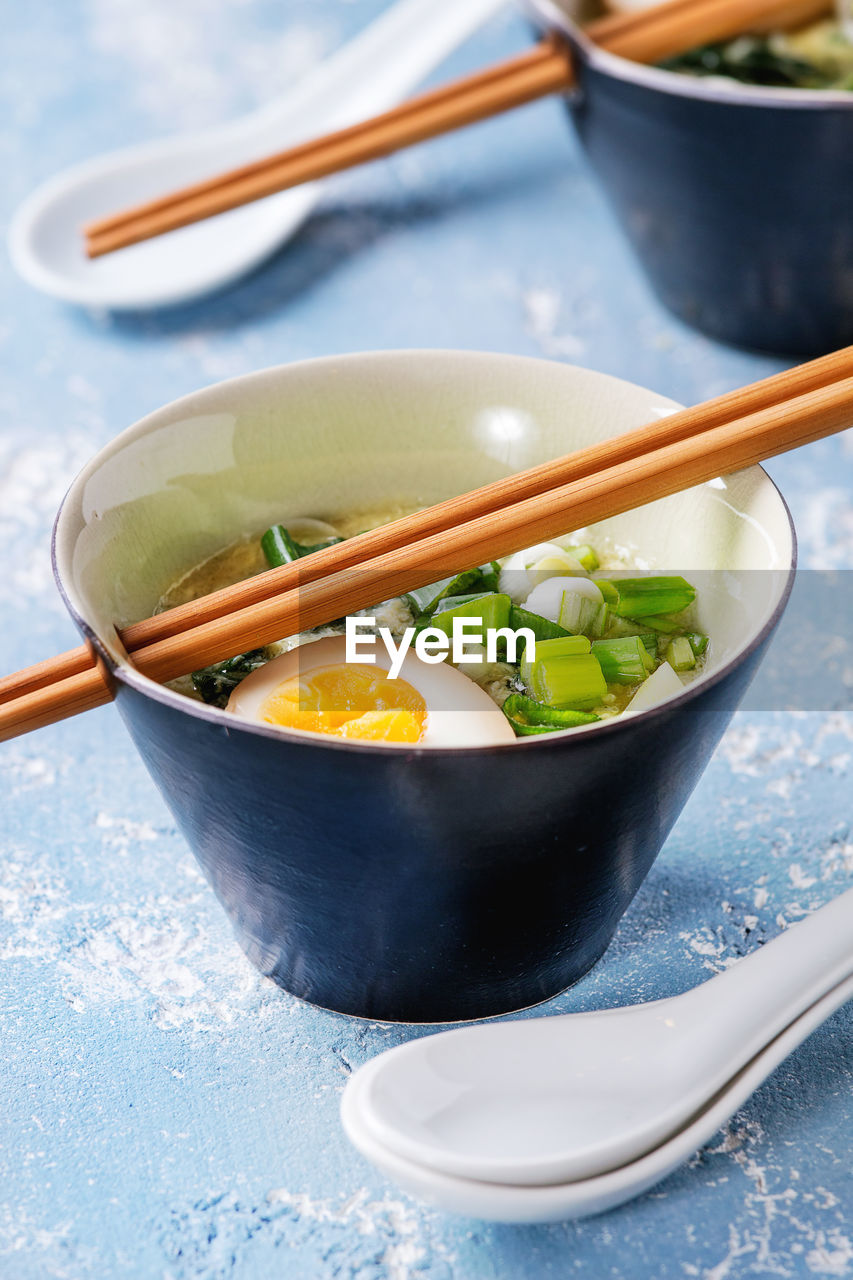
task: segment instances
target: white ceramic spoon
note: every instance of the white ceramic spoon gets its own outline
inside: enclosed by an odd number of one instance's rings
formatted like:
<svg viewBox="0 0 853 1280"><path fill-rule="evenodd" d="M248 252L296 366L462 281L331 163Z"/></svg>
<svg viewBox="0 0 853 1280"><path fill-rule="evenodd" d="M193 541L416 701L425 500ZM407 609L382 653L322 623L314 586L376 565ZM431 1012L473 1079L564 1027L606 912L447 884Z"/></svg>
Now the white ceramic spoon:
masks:
<svg viewBox="0 0 853 1280"><path fill-rule="evenodd" d="M85 258L80 228L85 223L284 148L291 144L355 122L389 108L402 98L467 37L509 0L401 0L350 43L304 77L288 94L251 115L204 133L171 137L101 156L64 171L38 188L17 210L9 231L9 248L14 267L34 287L72 303L118 310L147 308L188 301L233 282L273 253L299 227L318 197L318 184L300 187L93 261Z"/></svg>
<svg viewBox="0 0 853 1280"><path fill-rule="evenodd" d="M853 974L853 893L852 889L715 978L681 996L622 1009L470 1026L413 1041L382 1054L361 1068L357 1076L361 1123L381 1144L408 1161L457 1177L517 1185L542 1185L590 1178L634 1161L681 1129L763 1048L826 993Z"/></svg>
<svg viewBox="0 0 853 1280"><path fill-rule="evenodd" d="M548 1186L516 1186L464 1179L406 1160L386 1147L363 1125L358 1072L343 1095L342 1118L346 1134L361 1153L408 1193L449 1212L491 1221L519 1224L544 1224L579 1218L606 1211L643 1193L673 1171L713 1136L784 1059L840 1006L853 997L853 978L848 978L808 1009L750 1061L690 1123L640 1159L597 1177Z"/></svg>

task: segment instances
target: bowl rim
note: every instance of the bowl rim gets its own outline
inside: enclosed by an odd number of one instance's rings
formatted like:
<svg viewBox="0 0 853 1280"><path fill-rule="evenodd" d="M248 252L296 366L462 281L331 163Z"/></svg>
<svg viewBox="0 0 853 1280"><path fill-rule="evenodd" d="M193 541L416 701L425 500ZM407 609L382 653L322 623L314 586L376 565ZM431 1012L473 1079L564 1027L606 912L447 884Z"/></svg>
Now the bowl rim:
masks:
<svg viewBox="0 0 853 1280"><path fill-rule="evenodd" d="M135 670L129 658L116 661L92 626L82 617L63 583L59 547L61 527L68 502L80 485L129 440L149 434L163 418L173 419L176 410L188 410L200 397L257 383L287 370L378 361L404 362L412 358L450 358L465 362L469 357L509 360L520 364L559 367L655 395L655 391L624 379L574 364L512 353L468 349L406 348L333 354L274 365L203 386L161 406L132 423L98 450L72 480L57 510L51 534L51 560L54 579L65 606L82 635L105 665L110 679L149 699L231 732L237 729L256 736L322 751L338 751L401 759L490 755L507 751L565 749L570 742L584 743L590 733L600 736L631 731L632 723L647 723L704 695L745 662L773 631L787 604L795 579L798 552L797 537L791 512L779 488L760 464L743 470L759 473L779 504L786 520L791 542L791 562L775 571L786 576L777 602L760 627L734 655L713 672L685 686L683 691L630 716L622 714L593 724L481 746L430 747L404 744L388 745L284 729L246 720L172 690ZM660 397L676 406L670 397Z"/></svg>
<svg viewBox="0 0 853 1280"><path fill-rule="evenodd" d="M723 76L695 77L631 61L598 47L559 6L556 0L522 0L523 6L537 26L550 30L556 29L565 37L584 63L612 78L671 95L709 101L723 106L760 107L785 110L830 108L853 111L853 91L832 89L805 89L742 84Z"/></svg>

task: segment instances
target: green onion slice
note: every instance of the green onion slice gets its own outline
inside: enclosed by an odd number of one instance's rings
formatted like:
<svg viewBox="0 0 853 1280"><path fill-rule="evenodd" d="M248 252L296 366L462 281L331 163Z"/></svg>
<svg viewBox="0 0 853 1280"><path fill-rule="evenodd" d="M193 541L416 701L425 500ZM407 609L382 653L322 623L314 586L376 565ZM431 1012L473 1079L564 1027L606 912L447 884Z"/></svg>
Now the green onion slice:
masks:
<svg viewBox="0 0 853 1280"><path fill-rule="evenodd" d="M508 697L502 706L517 735L524 736L551 732L596 722L600 718L592 713L551 707L518 693L514 693Z"/></svg>
<svg viewBox="0 0 853 1280"><path fill-rule="evenodd" d="M628 684L637 684L646 679L654 663L645 645L639 636L631 636L593 641L592 652L599 662L607 683Z"/></svg>
<svg viewBox="0 0 853 1280"><path fill-rule="evenodd" d="M601 702L607 691L606 681L597 658L591 653L572 656L550 656L540 657L538 653L530 674L529 686L539 700L553 707L587 710Z"/></svg>
<svg viewBox="0 0 853 1280"><path fill-rule="evenodd" d="M615 613L623 617L642 618L650 626L649 618L680 612L695 600L696 590L681 576L651 576L642 578L629 578L610 580L606 584L601 580L595 579Z"/></svg>
<svg viewBox="0 0 853 1280"><path fill-rule="evenodd" d="M665 657L676 672L694 669L696 662L696 657L689 638L685 635L672 637L667 647Z"/></svg>

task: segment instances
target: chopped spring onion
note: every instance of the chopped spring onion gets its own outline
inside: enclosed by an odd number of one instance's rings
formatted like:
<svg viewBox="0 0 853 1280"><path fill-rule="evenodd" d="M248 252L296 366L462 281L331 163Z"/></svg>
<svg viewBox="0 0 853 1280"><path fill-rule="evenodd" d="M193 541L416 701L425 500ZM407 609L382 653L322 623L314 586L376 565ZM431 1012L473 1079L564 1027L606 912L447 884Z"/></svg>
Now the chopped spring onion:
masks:
<svg viewBox="0 0 853 1280"><path fill-rule="evenodd" d="M557 623L536 613L516 605L512 605L510 612L509 627L514 630L526 627L532 630L537 642L565 637L570 634Z"/></svg>
<svg viewBox="0 0 853 1280"><path fill-rule="evenodd" d="M607 693L607 686L599 662L591 653L582 655L568 656L537 657L531 668L530 687L537 698L552 707L586 710L598 704Z"/></svg>
<svg viewBox="0 0 853 1280"><path fill-rule="evenodd" d="M690 670L695 667L696 657L688 636L675 636L670 641L666 650L665 657L676 672Z"/></svg>
<svg viewBox="0 0 853 1280"><path fill-rule="evenodd" d="M429 618L447 596L464 595L473 591L493 591L497 584L497 574L495 564L486 564L481 568L467 568L462 572L425 586L420 586L406 593L412 612L417 617Z"/></svg>
<svg viewBox="0 0 853 1280"><path fill-rule="evenodd" d="M497 592L499 579L501 570L501 564L497 561L493 560L480 568L484 589L491 590Z"/></svg>
<svg viewBox="0 0 853 1280"><path fill-rule="evenodd" d="M572 634L599 637L603 635L610 607L604 601L596 601L581 593L568 589L564 592L558 619L559 625Z"/></svg>
<svg viewBox="0 0 853 1280"><path fill-rule="evenodd" d="M517 735L524 736L546 733L596 722L600 718L592 713L568 709L562 710L544 705L537 701L515 692L508 697L502 706Z"/></svg>
<svg viewBox="0 0 853 1280"><path fill-rule="evenodd" d="M642 625L620 617L615 614L611 613L606 628L606 639L615 638L637 636L642 639L653 658L657 657L657 635L654 630L644 630L645 619Z"/></svg>
<svg viewBox="0 0 853 1280"><path fill-rule="evenodd" d="M567 554L574 557L583 567L586 571L591 573L599 567L599 559L594 549L589 544L584 544L577 546L570 546L565 549Z"/></svg>
<svg viewBox="0 0 853 1280"><path fill-rule="evenodd" d="M440 601L432 617L431 625L444 631L451 636L455 617L464 617L482 620L483 631L508 627L511 603L508 595L493 593L480 593L475 595L446 597Z"/></svg>
<svg viewBox="0 0 853 1280"><path fill-rule="evenodd" d="M262 551L270 567L278 567L301 558L301 553L286 528L281 525L274 525L265 532L261 540Z"/></svg>
<svg viewBox="0 0 853 1280"><path fill-rule="evenodd" d="M520 664L520 674L522 681L531 688L532 676L532 671L535 661L545 658L557 658L569 656L580 656L590 653L590 641L584 636L565 635L565 636L546 639L541 641L537 638L535 649L535 659L529 660L527 650Z"/></svg>
<svg viewBox="0 0 853 1280"><path fill-rule="evenodd" d="M660 633L669 634L681 633L684 623L676 618L663 616L650 615L638 620L642 622L642 625Z"/></svg>
<svg viewBox="0 0 853 1280"><path fill-rule="evenodd" d="M633 636L594 641L590 650L598 660L607 683L628 684L637 684L646 679L654 663L640 636Z"/></svg>
<svg viewBox="0 0 853 1280"><path fill-rule="evenodd" d="M293 538L285 527L279 524L269 528L261 538L261 548L270 568L274 568L287 564L342 541L341 537L332 537L320 543L311 545L299 543Z"/></svg>
<svg viewBox="0 0 853 1280"><path fill-rule="evenodd" d="M709 636L699 633L687 633L687 638L696 657L700 657L704 655L707 650L709 642Z"/></svg>
<svg viewBox="0 0 853 1280"><path fill-rule="evenodd" d="M649 618L679 612L695 600L696 590L681 576L655 576L642 578L627 578L608 581L606 591L604 582L596 580L615 613L621 616L632 618L643 618L646 623ZM615 591L615 600L610 594Z"/></svg>

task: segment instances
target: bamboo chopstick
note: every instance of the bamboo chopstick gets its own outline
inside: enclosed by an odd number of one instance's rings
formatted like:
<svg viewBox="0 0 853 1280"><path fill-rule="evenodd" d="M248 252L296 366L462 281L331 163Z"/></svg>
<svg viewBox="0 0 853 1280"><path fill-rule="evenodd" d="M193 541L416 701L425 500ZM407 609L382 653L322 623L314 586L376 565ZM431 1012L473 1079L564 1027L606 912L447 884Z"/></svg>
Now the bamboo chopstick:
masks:
<svg viewBox="0 0 853 1280"><path fill-rule="evenodd" d="M649 427L654 444L640 452L635 431L605 443L596 469L584 470L586 450L407 518L435 531L403 544L398 539L403 520L317 554L301 568L303 580L298 586L299 565L269 572L289 581L287 589L265 599L252 598L254 579L230 589L231 611L206 617L206 600L197 603L195 625L140 645L132 656L139 672L161 681L330 620L490 559L505 556L534 542L601 520L842 430L853 422L853 375L802 389L833 356L743 390L739 415L725 417L720 402L736 403L737 392ZM6 692L18 692L0 706L0 741L108 701L113 695L104 675L93 667L66 674L75 651L56 660L62 676L55 682L32 688L30 670L6 680ZM372 556L321 575L316 567L371 539ZM657 430L692 414L709 425L670 439ZM768 388L774 383L788 387L788 397L768 403ZM507 486L508 502L498 507L490 505L499 486ZM469 518L456 525L447 522L461 505Z"/></svg>
<svg viewBox="0 0 853 1280"><path fill-rule="evenodd" d="M385 156L402 148L571 87L574 79L571 53L564 41L551 36L530 52L422 95L372 119L310 141L132 208L90 223L84 229L87 255L93 258L226 211L280 191ZM589 25L587 35L612 53L640 62L654 62L692 46L727 38L777 15L790 15L792 0L669 0L662 4L626 15L612 15ZM821 13L827 6L826 0L796 0L796 14Z"/></svg>
<svg viewBox="0 0 853 1280"><path fill-rule="evenodd" d="M246 608L292 588L346 570L354 570L373 555L397 549L518 501L566 484L654 449L673 444L728 421L766 409L853 375L853 347L848 347L675 413L612 438L491 483L473 492L457 496L327 549L305 561L270 570L186 604L128 626L118 634L128 654L240 608ZM0 679L0 704L90 670L94 661L90 648L81 646Z"/></svg>
<svg viewBox="0 0 853 1280"><path fill-rule="evenodd" d="M404 147L464 126L561 90L570 77L570 59L567 47L548 40L529 53L460 84L427 93L366 122L337 131L165 197L84 228L87 256L93 258L240 206L275 193L390 154Z"/></svg>

